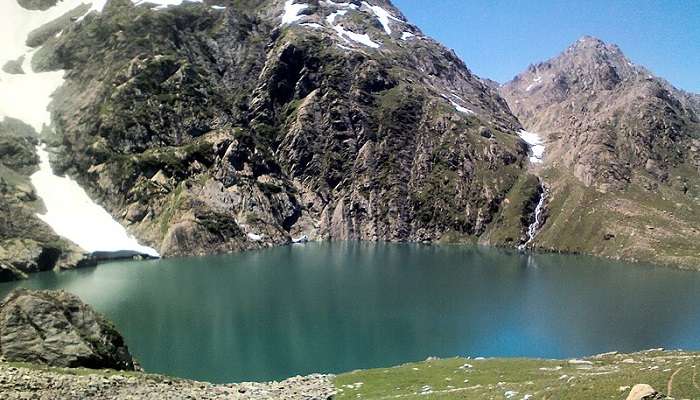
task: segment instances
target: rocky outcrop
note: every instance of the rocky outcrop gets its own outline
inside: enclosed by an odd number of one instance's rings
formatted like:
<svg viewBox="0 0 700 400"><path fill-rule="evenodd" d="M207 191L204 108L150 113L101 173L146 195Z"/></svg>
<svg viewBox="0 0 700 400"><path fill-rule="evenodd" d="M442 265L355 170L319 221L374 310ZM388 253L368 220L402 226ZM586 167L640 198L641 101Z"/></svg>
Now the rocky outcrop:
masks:
<svg viewBox="0 0 700 400"><path fill-rule="evenodd" d="M630 391L626 399L627 400L653 400L662 399L666 398L666 396L658 392L653 388L649 385L645 384L636 384Z"/></svg>
<svg viewBox="0 0 700 400"><path fill-rule="evenodd" d="M134 370L134 361L123 339L110 322L87 305L81 302L77 296L61 291L34 291L19 289L10 293L0 305L0 354L5 360L43 364L50 366L63 367L106 368L121 370Z"/></svg>

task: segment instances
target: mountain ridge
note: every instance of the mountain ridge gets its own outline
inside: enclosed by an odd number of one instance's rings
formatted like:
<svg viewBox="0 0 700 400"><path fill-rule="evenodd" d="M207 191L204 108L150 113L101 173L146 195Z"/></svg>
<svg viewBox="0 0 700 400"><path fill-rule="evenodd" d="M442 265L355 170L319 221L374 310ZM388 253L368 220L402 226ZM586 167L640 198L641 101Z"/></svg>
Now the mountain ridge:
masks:
<svg viewBox="0 0 700 400"><path fill-rule="evenodd" d="M501 88L501 92L525 127L542 135L548 147L541 175L554 186L550 220L539 236L539 245L546 248L588 252L622 258L665 260L661 263L698 264L695 245L700 204L698 141L700 126L693 96L652 75L646 68L635 65L626 58L619 47L591 37L583 37L553 59L533 65ZM583 237L565 244L560 240L576 234L568 226L574 221L584 230ZM585 209L594 210L598 217L588 215Z"/></svg>
<svg viewBox="0 0 700 400"><path fill-rule="evenodd" d="M425 35L388 1L205 0L168 7L112 0L67 25L37 48L30 63L39 71L66 70L65 81L50 105L53 132L43 132L54 170L75 179L134 236L166 257L230 252L287 244L296 239L398 241L481 244L580 253L697 268L700 262L691 245L697 236L698 206L698 96L681 91L627 60L620 48L591 37L581 38L557 57L533 65L504 86L473 74L456 54ZM528 156L534 144L521 139L542 136L546 150L542 164ZM677 233L669 227L680 222Z"/></svg>

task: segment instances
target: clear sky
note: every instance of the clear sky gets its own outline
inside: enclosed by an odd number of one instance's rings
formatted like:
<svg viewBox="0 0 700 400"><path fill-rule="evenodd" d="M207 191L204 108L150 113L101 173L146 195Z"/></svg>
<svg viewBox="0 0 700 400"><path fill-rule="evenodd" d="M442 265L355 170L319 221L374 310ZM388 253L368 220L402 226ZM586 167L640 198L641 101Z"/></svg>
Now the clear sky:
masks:
<svg viewBox="0 0 700 400"><path fill-rule="evenodd" d="M577 39L585 35L595 36L607 42L618 44L626 55L635 63L643 65L683 90L700 93L700 0L533 0L529 1L507 0L392 0L411 22L419 27L422 31L455 51L477 75L503 82L510 80L530 64L545 60L557 55Z"/></svg>

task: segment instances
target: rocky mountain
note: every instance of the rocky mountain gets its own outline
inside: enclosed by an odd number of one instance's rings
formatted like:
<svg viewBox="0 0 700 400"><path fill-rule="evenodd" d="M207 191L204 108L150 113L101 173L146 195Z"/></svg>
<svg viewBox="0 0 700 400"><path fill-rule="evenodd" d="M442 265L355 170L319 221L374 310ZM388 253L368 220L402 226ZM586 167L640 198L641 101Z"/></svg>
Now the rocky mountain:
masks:
<svg viewBox="0 0 700 400"><path fill-rule="evenodd" d="M3 73L66 74L50 105L51 127L44 127L41 140L47 144L54 173L69 175L140 242L165 257L229 252L286 244L296 240L371 240L431 242L476 242L491 245L576 252L696 268L700 263L695 244L699 238L700 101L629 61L617 47L586 36L556 58L533 66L505 86L475 76L453 52L427 37L388 1L262 0L155 1L144 3L127 0L94 1L89 5L46 1L24 2L24 7L53 10L58 17L26 34L31 51L6 65Z"/></svg>
<svg viewBox="0 0 700 400"><path fill-rule="evenodd" d="M540 174L551 188L552 194L549 201L549 218L536 242L538 246L560 250L588 252L607 256L660 261L665 264L700 265L698 250L700 216L700 121L697 96L682 91L626 58L620 48L591 37L583 37L554 59L533 65L501 88L501 92L527 130L539 133L546 142L546 156Z"/></svg>
<svg viewBox="0 0 700 400"><path fill-rule="evenodd" d="M471 241L488 231L501 203L527 167L526 148L515 133L522 127L495 90L472 73L454 53L424 35L387 1L210 1L165 8L134 4L128 0L110 0L100 12L91 12L46 41L32 62L39 69L66 69L66 81L52 103L54 167L73 176L138 238L169 256L225 252L288 243L294 238L411 241Z"/></svg>

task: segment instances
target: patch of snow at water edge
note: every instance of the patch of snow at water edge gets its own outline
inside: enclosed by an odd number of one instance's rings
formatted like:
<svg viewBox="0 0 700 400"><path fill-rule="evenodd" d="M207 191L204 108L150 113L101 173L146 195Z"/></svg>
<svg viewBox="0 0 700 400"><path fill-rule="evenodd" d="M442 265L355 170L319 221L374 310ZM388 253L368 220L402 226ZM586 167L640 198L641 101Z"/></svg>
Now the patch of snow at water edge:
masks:
<svg viewBox="0 0 700 400"><path fill-rule="evenodd" d="M46 208L46 214L38 214L38 217L48 224L59 235L75 243L88 252L105 251L132 251L154 257L159 257L158 252L151 248L139 245L137 241L126 232L125 228L113 219L111 215L101 207L92 201L85 191L74 181L68 177L61 177L54 175L49 162L49 154L42 145L36 149L40 159L40 169L30 177L32 183Z"/></svg>
<svg viewBox="0 0 700 400"><path fill-rule="evenodd" d="M304 16L299 13L310 6L307 4L296 4L295 1L297 0L286 0L284 8L284 12L282 16L282 20L281 25L291 24L300 20Z"/></svg>
<svg viewBox="0 0 700 400"><path fill-rule="evenodd" d="M415 37L415 34L414 34L410 32L406 31L402 33L401 39L404 40L404 41L409 39Z"/></svg>
<svg viewBox="0 0 700 400"><path fill-rule="evenodd" d="M392 20L400 22L404 22L399 19L393 16L393 15L383 8L378 6L373 6L363 0L362 4L371 9L373 13L374 13L388 35L391 35L392 31L390 25L390 21Z"/></svg>
<svg viewBox="0 0 700 400"><path fill-rule="evenodd" d="M519 137L525 141L528 145L531 153L530 158L530 163L542 163L544 155L545 149L544 142L539 134L522 130L518 134Z"/></svg>
<svg viewBox="0 0 700 400"><path fill-rule="evenodd" d="M0 0L0 36L3 43L3 50L0 54L0 65L24 55L23 69L26 74L12 75L0 71L0 117L10 117L19 119L32 126L39 133L45 125L50 125L50 114L47 110L52 94L63 82L64 71L35 73L31 67L31 61L34 51L24 45L29 32L57 18L81 4L82 0L65 0L45 11L30 11L19 7L16 1ZM155 257L159 254L155 250L140 245L125 232L127 231L103 209L92 201L81 187L69 178L55 176L51 169L47 152L42 148L37 148L40 159L40 169L30 177L38 195L43 201L47 210L44 215L39 215L57 234L74 242L87 251L132 251Z"/></svg>

